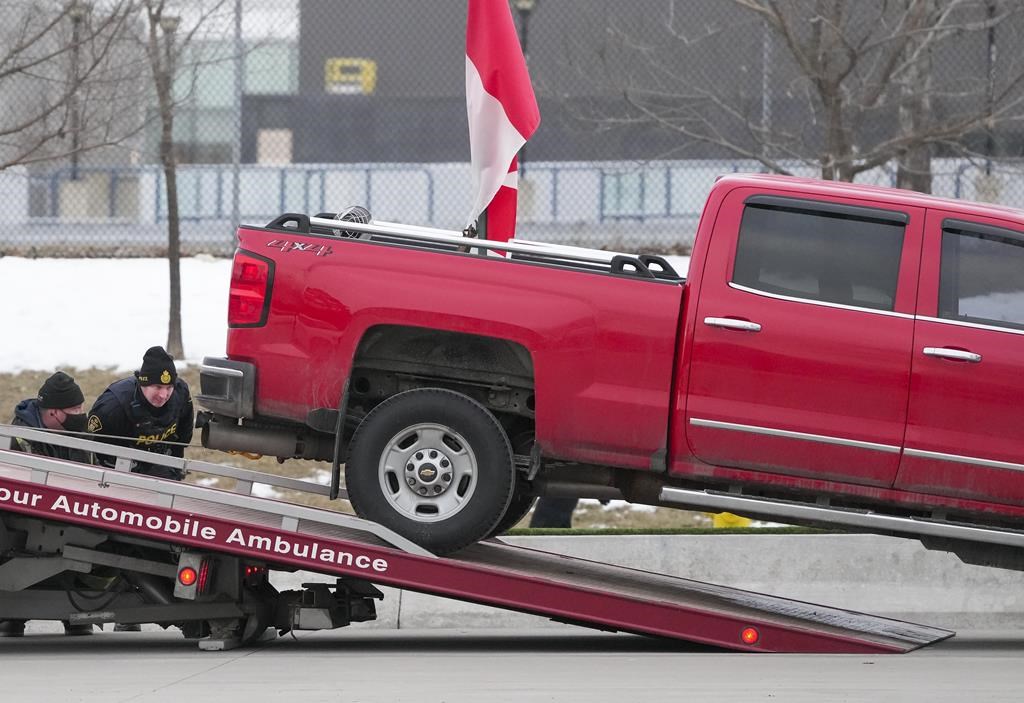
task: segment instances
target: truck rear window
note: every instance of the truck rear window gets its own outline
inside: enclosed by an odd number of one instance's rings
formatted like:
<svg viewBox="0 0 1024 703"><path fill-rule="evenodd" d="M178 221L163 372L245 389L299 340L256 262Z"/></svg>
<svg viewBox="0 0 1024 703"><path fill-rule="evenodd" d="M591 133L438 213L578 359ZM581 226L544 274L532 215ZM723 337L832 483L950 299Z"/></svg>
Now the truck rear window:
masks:
<svg viewBox="0 0 1024 703"><path fill-rule="evenodd" d="M892 311L894 306L905 225L899 213L880 212L875 217L865 208L843 208L823 203L820 210L806 200L783 205L783 198L770 198L771 203L747 202L743 214L732 281L736 284L774 294L857 307Z"/></svg>

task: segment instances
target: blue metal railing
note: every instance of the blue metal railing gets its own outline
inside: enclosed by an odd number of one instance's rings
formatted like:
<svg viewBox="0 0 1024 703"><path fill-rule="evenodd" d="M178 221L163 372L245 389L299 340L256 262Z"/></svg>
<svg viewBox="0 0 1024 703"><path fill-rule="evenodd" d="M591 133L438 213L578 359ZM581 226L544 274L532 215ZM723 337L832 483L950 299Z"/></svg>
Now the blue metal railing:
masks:
<svg viewBox="0 0 1024 703"><path fill-rule="evenodd" d="M759 170L755 162L709 160L645 163L530 162L530 180L536 207L520 216L527 222L543 224L693 219L699 216L704 197L716 174ZM285 211L322 212L358 202L385 219L392 217L388 209L399 209L402 214L415 213L416 221L438 227L462 227L461 212L451 212L456 205L439 200L438 179L452 172L450 164L302 164L276 167L246 165L240 170L243 218L251 220L269 219ZM160 166L126 167L78 167L80 179L101 177L94 197L104 196L106 218L122 222L160 223L167 219L164 177ZM200 223L228 220L232 215L231 192L233 172L230 164L178 166L181 220ZM33 195L29 219L68 217L61 209L62 186L72 179L69 167L28 178ZM936 193L959 198L964 196L967 174L980 166L967 161L949 159L935 169ZM896 185L896 169L888 165L859 180ZM1003 164L1000 173L1009 175L1020 166ZM1008 192L1004 196L1015 201L1024 199L1024 193ZM343 192L348 202L326 202L337 197ZM467 178L469 164L457 177ZM390 187L380 184L382 178L390 182Z"/></svg>

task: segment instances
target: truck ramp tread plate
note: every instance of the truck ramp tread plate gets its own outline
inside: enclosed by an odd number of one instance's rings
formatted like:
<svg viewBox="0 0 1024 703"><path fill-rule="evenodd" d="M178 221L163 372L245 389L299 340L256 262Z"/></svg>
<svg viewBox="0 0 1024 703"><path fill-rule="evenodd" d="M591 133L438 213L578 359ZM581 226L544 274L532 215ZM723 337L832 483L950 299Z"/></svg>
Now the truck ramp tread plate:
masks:
<svg viewBox="0 0 1024 703"><path fill-rule="evenodd" d="M242 499L225 491L134 475L118 477L108 472L100 482L60 475L59 462L48 461L46 483L39 482L39 474L0 463L0 510L206 550L236 554L277 566L359 578L379 584L534 614L593 627L660 636L745 651L807 652L872 654L904 652L952 636L953 632L704 583L512 546L495 541L475 545L450 558L413 554L388 545L373 535L374 523L366 523L366 532L350 528L363 522L328 510L301 508L303 519L289 517L298 509L294 504L254 497ZM757 634L755 643L742 640L752 627ZM130 494L114 481L132 483ZM278 522L267 517L277 511L282 517Z"/></svg>

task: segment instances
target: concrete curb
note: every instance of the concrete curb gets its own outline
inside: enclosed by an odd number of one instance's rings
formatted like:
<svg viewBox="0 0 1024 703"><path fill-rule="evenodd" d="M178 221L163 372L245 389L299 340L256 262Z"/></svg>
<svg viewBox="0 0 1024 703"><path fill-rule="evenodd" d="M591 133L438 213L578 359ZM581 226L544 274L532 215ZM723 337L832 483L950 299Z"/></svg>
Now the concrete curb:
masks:
<svg viewBox="0 0 1024 703"><path fill-rule="evenodd" d="M1012 629L1024 626L1024 572L965 565L951 554L926 550L918 541L871 535L705 535L697 536L552 536L502 538L507 543L670 575L952 629ZM384 603L378 603L378 620L359 627L392 628L529 628L562 626L543 618L386 587ZM298 588L302 582L330 580L321 575L302 572L275 575L273 581L279 589Z"/></svg>

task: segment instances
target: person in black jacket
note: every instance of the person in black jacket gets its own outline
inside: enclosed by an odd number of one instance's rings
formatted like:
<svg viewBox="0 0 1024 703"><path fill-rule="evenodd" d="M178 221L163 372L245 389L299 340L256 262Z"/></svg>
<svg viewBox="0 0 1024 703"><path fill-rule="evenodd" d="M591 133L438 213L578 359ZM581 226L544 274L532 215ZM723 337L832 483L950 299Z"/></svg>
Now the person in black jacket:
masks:
<svg viewBox="0 0 1024 703"><path fill-rule="evenodd" d="M119 380L110 385L99 397L89 411L87 425L89 432L97 435L96 440L169 456L184 457L184 446L190 443L193 435L194 411L188 384L177 375L173 358L160 346L154 346L146 351L140 368L133 377ZM174 480L181 480L184 472L165 466L136 461L133 472ZM98 455L99 463L112 468L115 462L115 457Z"/></svg>
<svg viewBox="0 0 1024 703"><path fill-rule="evenodd" d="M85 433L87 423L84 411L84 395L72 376L58 370L43 382L36 397L21 401L15 408L12 425L35 429ZM83 463L91 463L91 455L87 452L51 444L14 437L13 450Z"/></svg>
<svg viewBox="0 0 1024 703"><path fill-rule="evenodd" d="M84 412L84 396L79 386L71 376L59 370L45 380L38 392L37 397L24 400L16 405L12 425L35 429L74 432L86 432L86 416ZM90 452L21 438L13 438L12 450L65 460L89 463L92 458ZM0 637L21 637L24 633L26 620L2 620L0 624ZM92 624L73 624L63 621L65 634L71 636L92 634Z"/></svg>

